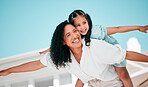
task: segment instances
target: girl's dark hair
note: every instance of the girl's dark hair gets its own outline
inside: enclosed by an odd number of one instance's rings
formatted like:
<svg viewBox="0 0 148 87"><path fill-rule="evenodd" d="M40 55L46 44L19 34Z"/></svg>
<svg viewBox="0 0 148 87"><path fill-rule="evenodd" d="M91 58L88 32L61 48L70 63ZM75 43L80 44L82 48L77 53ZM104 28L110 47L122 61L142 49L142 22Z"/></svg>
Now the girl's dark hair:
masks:
<svg viewBox="0 0 148 87"><path fill-rule="evenodd" d="M70 53L69 47L67 45L63 45L64 39L64 28L67 24L71 24L69 22L65 21L61 23L57 26L52 38L51 43L51 47L50 45L51 50L50 55L53 62L56 66L57 70L58 68L59 67L65 67L66 65L66 63L71 62Z"/></svg>
<svg viewBox="0 0 148 87"><path fill-rule="evenodd" d="M74 23L74 22L73 18L77 17L79 15L84 15L87 21L88 21L89 29L86 35L80 35L85 38L85 45L88 46L90 45L90 40L91 42L90 38L92 26L92 22L90 16L88 14L81 10L74 10L69 16L68 21L69 19L69 23L70 23L74 26L75 26Z"/></svg>

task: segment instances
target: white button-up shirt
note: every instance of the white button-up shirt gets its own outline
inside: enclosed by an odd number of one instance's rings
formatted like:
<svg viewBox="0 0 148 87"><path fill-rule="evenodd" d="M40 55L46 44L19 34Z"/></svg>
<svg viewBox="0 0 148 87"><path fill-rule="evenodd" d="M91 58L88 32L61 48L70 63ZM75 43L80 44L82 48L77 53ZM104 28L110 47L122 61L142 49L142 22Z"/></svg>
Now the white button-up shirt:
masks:
<svg viewBox="0 0 148 87"><path fill-rule="evenodd" d="M70 63L65 67L68 71L76 76L84 83L88 82L90 80L96 78L105 81L113 80L114 79L118 76L114 68L111 64L118 63L119 63L124 60L126 55L126 51L119 46L121 45L112 45L104 41L95 39L91 39L91 41L90 46L85 46L84 40L82 40L83 47L82 48L82 54L80 62L80 64L78 63L71 52L71 55L72 63ZM40 58L42 59L40 60L43 65L53 68L55 68L55 66L50 58L50 53L48 52L49 53L45 54L44 58Z"/></svg>

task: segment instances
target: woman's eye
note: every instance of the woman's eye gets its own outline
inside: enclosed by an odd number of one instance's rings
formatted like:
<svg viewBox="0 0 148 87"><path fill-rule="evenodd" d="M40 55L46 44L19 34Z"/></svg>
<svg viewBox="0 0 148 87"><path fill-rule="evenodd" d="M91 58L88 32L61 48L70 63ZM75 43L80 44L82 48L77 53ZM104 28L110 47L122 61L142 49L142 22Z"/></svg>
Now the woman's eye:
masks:
<svg viewBox="0 0 148 87"><path fill-rule="evenodd" d="M71 35L69 34L66 36L69 37Z"/></svg>
<svg viewBox="0 0 148 87"><path fill-rule="evenodd" d="M77 32L76 28L74 31L75 32Z"/></svg>

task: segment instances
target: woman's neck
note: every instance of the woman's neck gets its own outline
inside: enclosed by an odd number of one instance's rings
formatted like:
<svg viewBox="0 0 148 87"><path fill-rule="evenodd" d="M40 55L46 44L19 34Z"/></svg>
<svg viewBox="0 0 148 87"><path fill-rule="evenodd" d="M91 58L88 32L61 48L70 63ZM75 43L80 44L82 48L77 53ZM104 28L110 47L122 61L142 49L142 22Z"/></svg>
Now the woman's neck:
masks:
<svg viewBox="0 0 148 87"><path fill-rule="evenodd" d="M82 46L77 48L71 49L71 50L75 58L80 65L80 62L82 54Z"/></svg>

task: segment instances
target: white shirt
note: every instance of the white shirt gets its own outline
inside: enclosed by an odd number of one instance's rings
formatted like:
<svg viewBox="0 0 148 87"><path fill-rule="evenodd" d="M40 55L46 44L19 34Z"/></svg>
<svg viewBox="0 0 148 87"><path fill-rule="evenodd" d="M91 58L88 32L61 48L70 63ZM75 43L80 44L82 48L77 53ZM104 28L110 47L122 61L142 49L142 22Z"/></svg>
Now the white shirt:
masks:
<svg viewBox="0 0 148 87"><path fill-rule="evenodd" d="M80 64L78 63L71 52L71 55L72 63L69 63L69 66L64 67L71 73L75 75L84 83L88 82L90 80L96 78L105 81L113 80L114 79L118 76L114 68L111 64L118 63L119 63L124 60L126 55L126 51L119 46L121 45L112 45L104 41L95 39L91 39L91 42L89 48L87 45L86 47L83 39L82 42L83 45L82 50L82 54L80 62ZM45 54L44 58L43 58L40 60L43 65L50 67L55 68L55 66L50 58L50 53L46 53L48 54Z"/></svg>

